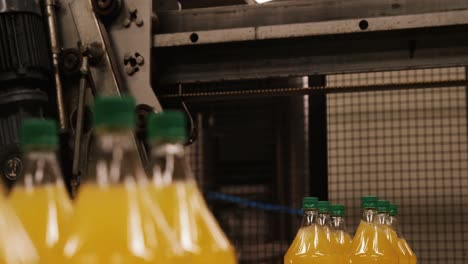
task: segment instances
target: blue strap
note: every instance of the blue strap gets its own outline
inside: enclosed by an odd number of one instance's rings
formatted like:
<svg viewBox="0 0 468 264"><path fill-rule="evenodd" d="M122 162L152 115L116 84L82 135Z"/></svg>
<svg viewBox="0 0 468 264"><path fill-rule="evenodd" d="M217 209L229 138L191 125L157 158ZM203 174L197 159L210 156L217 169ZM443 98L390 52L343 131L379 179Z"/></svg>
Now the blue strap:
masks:
<svg viewBox="0 0 468 264"><path fill-rule="evenodd" d="M235 196L222 193L209 191L207 194L207 199L214 200L218 200L237 204L252 208L259 209L259 210L277 212L290 214L293 215L299 215L299 216L303 215L303 211L301 209L297 209L281 205L265 203L263 202L253 201L243 198Z"/></svg>

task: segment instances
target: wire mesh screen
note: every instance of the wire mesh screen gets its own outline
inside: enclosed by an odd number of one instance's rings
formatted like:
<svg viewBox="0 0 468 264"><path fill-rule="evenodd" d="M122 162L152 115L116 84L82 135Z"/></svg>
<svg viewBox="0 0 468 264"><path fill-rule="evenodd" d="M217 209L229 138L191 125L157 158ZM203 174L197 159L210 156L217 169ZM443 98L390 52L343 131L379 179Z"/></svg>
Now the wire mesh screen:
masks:
<svg viewBox="0 0 468 264"><path fill-rule="evenodd" d="M373 194L391 200L400 205L400 216L405 234L419 258L420 263L429 264L451 263L456 264L468 264L468 148L466 87L442 87L436 88L330 94L327 98L329 184L329 196L332 201L348 205L350 226L354 231L360 218L359 196ZM441 69L415 70L380 73L350 74L328 76L328 86L352 86L410 82L427 82L458 79L464 79L466 75L464 68L445 68Z"/></svg>
<svg viewBox="0 0 468 264"><path fill-rule="evenodd" d="M404 233L423 264L468 264L468 159L467 88L459 84L467 79L464 67L431 69L331 75L327 77L326 87L332 89L327 96L327 106L328 192L331 202L347 204L350 230L355 231L360 218L360 196L373 194L391 200L400 206L400 215ZM309 174L308 155L314 146L308 140L308 128L317 129L315 121L309 120L308 113L313 110L302 94L269 98L211 100L191 103L189 107L198 132L198 140L190 149L191 165L213 211L228 236L236 247L241 264L279 264L299 225L300 216L286 209L299 208L302 195L313 194L314 179L322 176ZM220 195L221 199L210 199L212 192ZM345 91L349 87L358 90ZM276 208L277 204L288 208ZM392 89L399 86L406 89Z"/></svg>
<svg viewBox="0 0 468 264"><path fill-rule="evenodd" d="M193 103L188 106L195 118L198 132L198 140L189 149L190 164L213 212L227 235L236 248L240 264L282 264L283 256L296 231L300 217L293 209L299 206L298 201L303 194L304 168L304 157L304 142L298 138L305 139L303 98L295 96L296 98L283 97L248 100L229 100L205 103ZM295 111L299 114L294 118L289 118L290 114ZM293 135L296 139L293 143L289 140ZM291 156L298 157L294 160Z"/></svg>

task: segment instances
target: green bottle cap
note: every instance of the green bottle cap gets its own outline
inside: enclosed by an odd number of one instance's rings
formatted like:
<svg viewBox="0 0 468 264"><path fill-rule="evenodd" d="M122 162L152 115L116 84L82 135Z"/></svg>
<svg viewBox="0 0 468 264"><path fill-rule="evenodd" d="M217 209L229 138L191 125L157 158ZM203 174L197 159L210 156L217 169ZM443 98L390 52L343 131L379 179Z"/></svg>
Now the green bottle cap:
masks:
<svg viewBox="0 0 468 264"><path fill-rule="evenodd" d="M388 200L378 200L377 203L377 208L378 212L382 212L384 213L389 211L389 207L390 203Z"/></svg>
<svg viewBox="0 0 468 264"><path fill-rule="evenodd" d="M52 120L36 119L25 119L22 123L20 131L20 140L23 148L57 148L58 144L58 130L56 122Z"/></svg>
<svg viewBox="0 0 468 264"><path fill-rule="evenodd" d="M378 199L376 196L363 196L361 199L362 203L362 207L365 208L376 208Z"/></svg>
<svg viewBox="0 0 468 264"><path fill-rule="evenodd" d="M340 204L335 204L330 206L330 211L332 216L344 216L345 214L345 206Z"/></svg>
<svg viewBox="0 0 468 264"><path fill-rule="evenodd" d="M184 114L179 111L165 111L160 113L154 113L150 114L148 121L148 135L149 141L153 142L164 141L182 142L186 141L187 136L186 131L186 118Z"/></svg>
<svg viewBox="0 0 468 264"><path fill-rule="evenodd" d="M330 203L327 201L319 201L317 205L317 207L319 211L319 213L329 213L330 209Z"/></svg>
<svg viewBox="0 0 468 264"><path fill-rule="evenodd" d="M302 207L304 209L316 209L317 207L318 198L314 197L305 197L303 198Z"/></svg>
<svg viewBox="0 0 468 264"><path fill-rule="evenodd" d="M389 212L391 216L396 216L398 213L398 206L395 204L390 204L389 207Z"/></svg>
<svg viewBox="0 0 468 264"><path fill-rule="evenodd" d="M98 128L98 127L102 127L114 129L134 129L136 125L135 106L136 108L135 102L133 98L129 96L100 96L95 98L94 103L93 112L94 116L94 126Z"/></svg>

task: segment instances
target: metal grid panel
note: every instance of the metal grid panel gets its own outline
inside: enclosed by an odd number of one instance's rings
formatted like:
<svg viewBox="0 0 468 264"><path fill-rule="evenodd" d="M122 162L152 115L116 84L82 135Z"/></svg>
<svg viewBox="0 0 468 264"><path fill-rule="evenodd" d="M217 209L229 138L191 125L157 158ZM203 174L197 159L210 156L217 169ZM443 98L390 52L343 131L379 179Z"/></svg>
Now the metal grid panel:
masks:
<svg viewBox="0 0 468 264"><path fill-rule="evenodd" d="M468 248L468 198L462 190L468 190L468 149L466 87L440 87L435 88L344 93L331 94L327 96L328 126L329 197L332 201L346 204L349 208L350 229L355 230L360 217L359 196L366 194L376 194L396 202L401 206L401 215L404 231L422 263L466 263ZM296 192L304 192L307 187L307 151L301 157L295 152L285 148L284 144L302 144L294 141L303 133L307 136L307 100L297 107L296 112L287 112L284 100L279 104L267 104L258 98L245 105L239 106L240 101L199 104L191 109L196 116L199 135L198 142L191 147L191 162L196 175L204 190L214 190L252 200L283 204L295 207L299 206ZM297 221L285 221L281 214L254 209L233 203L208 201L220 223L237 248L242 263L281 263L282 256L298 226ZM269 150L263 153L275 152L277 163L269 166L287 166L288 159L294 161L303 160L301 164L290 164L291 169L264 178L259 182L251 183L239 172L239 167L249 168L260 167L247 161L244 165L243 152L227 150L231 147L242 143L237 140L246 136L240 132L249 129L251 134L268 135L277 129L278 125L269 128L258 125L271 117L284 126L281 122L296 115L304 121L289 124L291 133L261 140ZM327 87L372 86L385 89L385 85L423 83L464 80L467 75L463 67L335 75L327 76ZM213 163L213 158L220 155L228 151L231 158L243 160L234 167ZM277 188L272 188L280 178L291 184L290 190L280 194ZM243 180L243 185L219 182L225 175ZM260 148L264 147L254 143L245 145L243 149ZM284 139L289 137L295 140L278 144L278 138ZM295 106L302 98L296 96ZM220 138L236 143L223 142ZM218 146L220 153L213 152Z"/></svg>
<svg viewBox="0 0 468 264"><path fill-rule="evenodd" d="M331 201L346 204L349 208L349 218L350 226L354 231L360 218L359 196L373 194L392 200L400 205L404 232L422 263L435 264L445 263L464 264L468 261L468 169L468 151L466 87L439 88L332 94L328 96L328 137L329 193ZM329 86L361 85L412 82L424 82L465 78L465 68L445 68L420 70L338 75L328 77Z"/></svg>
<svg viewBox="0 0 468 264"><path fill-rule="evenodd" d="M393 84L415 83L419 82L423 83L432 82L443 82L459 80L464 80L466 76L464 67L450 67L448 68L411 69L413 70L397 71L370 72L351 74L339 74L327 76L327 88L354 86L375 86Z"/></svg>
<svg viewBox="0 0 468 264"><path fill-rule="evenodd" d="M294 98L269 98L250 100L231 100L203 103L193 103L188 107L196 118L198 140L188 148L189 161L200 186L206 194L214 192L254 201L257 206L259 202L278 205L289 205L297 208L303 195L304 165L297 164L304 161L304 144L300 141L289 143L289 132L296 138L305 138L304 127L304 100L301 95ZM240 264L282 264L284 255L299 225L300 217L281 212L248 206L234 202L207 199L207 201L223 229L236 248ZM296 121L289 117L292 111L297 111ZM290 158L293 154L297 159Z"/></svg>
<svg viewBox="0 0 468 264"><path fill-rule="evenodd" d="M217 204L213 201L209 201L215 210L218 220L236 248L239 258L239 264L246 264L256 263L269 264L281 264L283 259L283 255L289 246L289 241L290 237L284 237L286 226L281 226L280 218L285 216L277 212L269 212L234 204L220 203ZM239 197L250 199L254 201L263 201L270 202L272 201L264 198L270 190L263 185L257 185L248 187L244 186L240 188L223 188L222 193L233 194Z"/></svg>

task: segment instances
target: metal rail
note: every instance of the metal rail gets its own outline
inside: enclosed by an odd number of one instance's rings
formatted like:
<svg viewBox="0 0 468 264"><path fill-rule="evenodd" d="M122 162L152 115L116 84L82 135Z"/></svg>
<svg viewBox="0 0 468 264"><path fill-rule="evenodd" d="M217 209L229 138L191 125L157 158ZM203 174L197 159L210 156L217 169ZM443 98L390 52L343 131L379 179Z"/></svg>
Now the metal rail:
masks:
<svg viewBox="0 0 468 264"><path fill-rule="evenodd" d="M190 32L210 30L281 25L326 21L334 21L352 19L422 14L463 10L468 9L468 2L463 0L347 0L297 0L257 5L248 5L232 6L174 11L165 11L157 12L159 23L158 34L184 32Z"/></svg>
<svg viewBox="0 0 468 264"><path fill-rule="evenodd" d="M226 7L163 12L157 12L160 25L154 37L154 56L157 56L158 82L161 86L177 84L202 83L302 76L310 75L438 67L467 65L468 56L468 2L456 0L399 0L389 1L357 0L351 1L337 0L333 1L319 0L317 1L294 1L263 5Z"/></svg>
<svg viewBox="0 0 468 264"><path fill-rule="evenodd" d="M244 41L250 41L274 39L307 37L340 34L346 34L383 31L416 29L421 28L468 25L468 10L461 10L459 11L452 11L420 14L382 17L370 17L332 21L313 22L281 25L250 27L230 29L210 30L195 32L187 32L163 34L156 35L154 41L157 47L169 47L195 45L225 43Z"/></svg>
<svg viewBox="0 0 468 264"><path fill-rule="evenodd" d="M183 91L179 93L173 93L161 94L159 98L182 98L186 101L192 101L201 99L230 97L259 96L280 96L296 94L320 94L343 93L355 92L372 91L397 90L406 89L420 89L431 88L468 86L468 81L464 80L452 80L450 81L418 82L402 83L394 83L370 85L348 86L337 86L333 87L319 86L300 88L301 87L290 88L254 89L256 88L239 90L209 91Z"/></svg>

